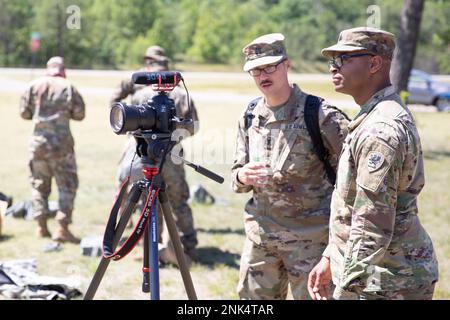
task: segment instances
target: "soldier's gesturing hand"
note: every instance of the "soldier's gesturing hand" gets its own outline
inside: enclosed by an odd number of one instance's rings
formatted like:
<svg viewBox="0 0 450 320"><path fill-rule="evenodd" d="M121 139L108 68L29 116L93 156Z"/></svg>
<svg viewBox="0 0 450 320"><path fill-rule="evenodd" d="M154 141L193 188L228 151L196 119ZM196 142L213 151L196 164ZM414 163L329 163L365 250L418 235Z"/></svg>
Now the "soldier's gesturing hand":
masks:
<svg viewBox="0 0 450 320"><path fill-rule="evenodd" d="M327 300L329 296L328 288L331 280L331 275L330 262L328 257L322 257L319 263L313 268L309 274L308 281L308 291L310 295L313 300Z"/></svg>
<svg viewBox="0 0 450 320"><path fill-rule="evenodd" d="M270 172L270 168L267 167L266 163L260 162L249 162L239 170L237 175L238 179L242 184L247 185L251 185L255 187L262 187L266 186L269 182L271 176Z"/></svg>

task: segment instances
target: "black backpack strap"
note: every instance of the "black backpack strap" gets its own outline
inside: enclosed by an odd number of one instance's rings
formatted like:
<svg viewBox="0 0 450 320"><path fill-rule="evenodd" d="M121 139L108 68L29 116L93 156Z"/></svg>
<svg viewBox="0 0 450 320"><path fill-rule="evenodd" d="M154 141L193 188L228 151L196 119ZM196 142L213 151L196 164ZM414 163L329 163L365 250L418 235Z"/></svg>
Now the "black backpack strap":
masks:
<svg viewBox="0 0 450 320"><path fill-rule="evenodd" d="M258 97L250 102L246 110L245 115L244 123L245 125L245 130L247 130L251 127L252 121L254 117L253 111L254 109L257 105L261 97Z"/></svg>
<svg viewBox="0 0 450 320"><path fill-rule="evenodd" d="M329 161L330 154L324 145L319 125L319 109L321 106L323 99L312 95L308 95L306 100L305 107L304 115L306 126L312 140L313 144L313 148L319 159L323 162L328 179L333 186L336 179L336 173Z"/></svg>

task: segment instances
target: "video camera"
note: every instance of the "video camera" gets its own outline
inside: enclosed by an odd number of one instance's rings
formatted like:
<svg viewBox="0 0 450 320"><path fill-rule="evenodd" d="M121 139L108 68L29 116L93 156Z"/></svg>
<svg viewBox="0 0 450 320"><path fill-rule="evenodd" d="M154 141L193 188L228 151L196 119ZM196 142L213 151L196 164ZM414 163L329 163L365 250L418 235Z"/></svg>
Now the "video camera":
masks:
<svg viewBox="0 0 450 320"><path fill-rule="evenodd" d="M192 124L192 119L188 119L180 120L177 116L174 101L168 97L167 92L172 91L178 84L180 80L184 81L180 72L165 71L163 72L137 72L132 75L132 83L144 85L153 85L153 90L158 92L158 95L153 96L141 105L128 105L123 102L117 102L112 105L110 113L110 124L114 133L119 134L124 134L128 132L141 131L150 131L154 133L172 133L175 129L177 123L182 124Z"/></svg>
<svg viewBox="0 0 450 320"><path fill-rule="evenodd" d="M193 119L181 119L177 117L174 100L168 97L168 93L176 87L180 81L184 81L181 73L172 71L165 71L163 72L137 72L132 75L132 82L136 84L147 85L152 85L152 89L159 93L151 97L145 102L139 105L128 105L123 102L117 102L112 105L110 113L110 124L114 133L119 134L124 134L131 131L137 142L137 152L140 157L145 156L157 159L170 151L177 141L171 141L171 136L173 132L178 126L186 128L193 125ZM188 98L189 110L190 106L189 95L185 86Z"/></svg>

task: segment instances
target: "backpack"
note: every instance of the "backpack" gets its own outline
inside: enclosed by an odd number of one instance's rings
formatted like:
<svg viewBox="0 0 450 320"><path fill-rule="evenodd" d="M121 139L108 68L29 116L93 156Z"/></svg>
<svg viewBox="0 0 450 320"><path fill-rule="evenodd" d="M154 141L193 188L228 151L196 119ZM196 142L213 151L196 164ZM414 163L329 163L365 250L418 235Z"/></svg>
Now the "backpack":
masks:
<svg viewBox="0 0 450 320"><path fill-rule="evenodd" d="M329 151L324 145L319 125L319 109L323 100L323 99L313 95L308 95L306 100L304 117L307 129L313 143L313 150L324 165L327 177L330 183L334 186L336 178L336 173L329 161L330 155ZM250 102L245 113L244 124L247 131L251 126L252 121L254 117L253 111L261 98L260 96ZM348 119L346 114L339 110L344 116Z"/></svg>

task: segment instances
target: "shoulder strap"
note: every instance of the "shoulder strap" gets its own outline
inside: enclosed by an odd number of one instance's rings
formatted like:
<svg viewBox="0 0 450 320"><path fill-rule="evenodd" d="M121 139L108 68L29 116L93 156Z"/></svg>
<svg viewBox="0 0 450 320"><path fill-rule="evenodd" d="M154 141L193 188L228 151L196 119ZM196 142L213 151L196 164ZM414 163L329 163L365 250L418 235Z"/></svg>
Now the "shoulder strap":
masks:
<svg viewBox="0 0 450 320"><path fill-rule="evenodd" d="M309 133L313 143L313 147L315 152L324 165L328 180L334 185L336 179L336 175L335 171L331 165L329 161L330 156L328 151L324 145L319 125L319 109L323 100L320 98L313 95L308 95L306 101L304 115L307 129Z"/></svg>
<svg viewBox="0 0 450 320"><path fill-rule="evenodd" d="M258 97L250 102L246 110L245 115L245 120L244 118L245 124L245 130L247 130L251 127L252 121L254 117L253 111L256 106L261 98L262 97Z"/></svg>

